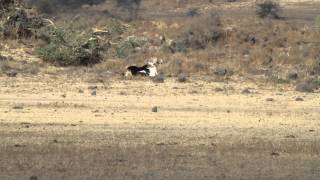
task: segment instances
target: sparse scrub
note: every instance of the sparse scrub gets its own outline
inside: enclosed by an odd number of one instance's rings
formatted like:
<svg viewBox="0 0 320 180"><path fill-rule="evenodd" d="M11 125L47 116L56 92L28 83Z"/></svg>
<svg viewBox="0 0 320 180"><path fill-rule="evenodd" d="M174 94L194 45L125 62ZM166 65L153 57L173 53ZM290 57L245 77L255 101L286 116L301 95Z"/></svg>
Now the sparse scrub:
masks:
<svg viewBox="0 0 320 180"><path fill-rule="evenodd" d="M279 13L281 9L280 8L280 4L273 0L263 0L261 3L261 1L256 4L256 12L259 17L264 18L268 17L270 18L279 19L280 17Z"/></svg>
<svg viewBox="0 0 320 180"><path fill-rule="evenodd" d="M43 41L44 45L42 45L36 50L37 54L41 57L46 61L54 64L63 66L72 65L90 65L98 63L102 61L102 52L108 45L98 36L94 36L92 32L71 32L65 29L60 28L56 28L51 26L43 29L39 36Z"/></svg>
<svg viewBox="0 0 320 180"><path fill-rule="evenodd" d="M44 26L44 23L41 18L37 17L28 17L26 13L23 9L14 9L10 11L7 13L8 17L3 23L2 26L2 36L6 38L29 38L36 34L36 31L43 26Z"/></svg>
<svg viewBox="0 0 320 180"><path fill-rule="evenodd" d="M188 26L184 28L184 30L173 45L175 50L179 52L184 52L188 50L186 49L205 49L208 45L209 43L213 44L215 43L224 37L224 35L221 22L219 16L215 14L206 14L208 15L203 15L193 19L190 24L186 25Z"/></svg>
<svg viewBox="0 0 320 180"><path fill-rule="evenodd" d="M45 25L43 19L36 15L32 15L28 14L23 5L18 1L9 1L9 0L2 3L1 2L0 13L0 28L1 36L5 38L29 38L35 35L37 30Z"/></svg>
<svg viewBox="0 0 320 180"><path fill-rule="evenodd" d="M119 35L123 33L127 30L127 27L118 20L114 19L112 19L107 22L106 27L105 27L112 37L115 36Z"/></svg>
<svg viewBox="0 0 320 180"><path fill-rule="evenodd" d="M124 58L135 52L136 52L140 49L146 46L148 41L147 39L143 37L130 36L128 37L122 41L118 43L115 47L115 49L117 57L122 58Z"/></svg>

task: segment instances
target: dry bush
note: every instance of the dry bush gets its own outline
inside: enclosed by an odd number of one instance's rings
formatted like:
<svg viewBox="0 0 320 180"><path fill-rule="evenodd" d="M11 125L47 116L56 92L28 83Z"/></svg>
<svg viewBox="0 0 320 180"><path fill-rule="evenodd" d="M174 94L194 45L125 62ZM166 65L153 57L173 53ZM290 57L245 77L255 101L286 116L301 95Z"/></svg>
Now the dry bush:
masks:
<svg viewBox="0 0 320 180"><path fill-rule="evenodd" d="M271 18L278 19L280 18L279 13L281 10L279 3L273 0L264 0L262 1L258 1L256 5L256 12L259 17L264 18L268 17Z"/></svg>
<svg viewBox="0 0 320 180"><path fill-rule="evenodd" d="M198 48L191 49L183 46L184 53L176 53L172 55L166 51L165 59L167 60L161 71L168 75L178 75L179 73L194 74L210 74L211 69L217 66L228 67L234 72L238 74L251 75L263 75L272 79L277 83L287 83L287 74L291 71L296 71L302 77L310 75L320 75L320 50L319 41L320 31L307 25L303 26L294 22L286 22L275 20L267 20L253 17L246 19L227 21L223 19L223 24L228 24L229 31L223 35L223 41L218 41L215 43L209 43L204 46L195 46L198 47L204 47L204 49Z"/></svg>
<svg viewBox="0 0 320 180"><path fill-rule="evenodd" d="M288 71L293 70L297 70L299 74L320 74L318 69L319 65L318 59L320 47L315 39L319 39L318 34L315 29L307 25L303 27L299 24L293 23L284 23L280 21L259 19L254 20L252 19L247 20L243 20L237 24L235 30L232 32L227 40L228 48L230 49L227 55L231 54L234 57L230 60L235 62L232 64L239 64L242 71L246 74L273 76L278 77L274 79L285 79Z"/></svg>
<svg viewBox="0 0 320 180"><path fill-rule="evenodd" d="M178 52L184 52L188 50L189 49L205 49L208 45L209 44L213 44L215 43L224 37L224 32L223 32L221 20L217 14L206 14L201 16L193 18L192 19L183 29L183 30L173 45L174 46L174 50Z"/></svg>
<svg viewBox="0 0 320 180"><path fill-rule="evenodd" d="M142 48L143 48L147 45L148 41L147 39L143 37L130 36L125 39L121 41L115 46L114 46L116 54L118 58L125 58L134 53L138 51Z"/></svg>

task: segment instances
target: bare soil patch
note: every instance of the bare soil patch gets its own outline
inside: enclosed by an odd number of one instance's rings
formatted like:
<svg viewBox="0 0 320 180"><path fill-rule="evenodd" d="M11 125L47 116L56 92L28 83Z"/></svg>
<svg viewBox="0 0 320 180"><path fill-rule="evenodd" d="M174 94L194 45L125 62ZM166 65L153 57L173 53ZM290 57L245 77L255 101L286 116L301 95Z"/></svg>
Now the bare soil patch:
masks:
<svg viewBox="0 0 320 180"><path fill-rule="evenodd" d="M90 84L78 78L73 79L64 75L57 77L39 74L38 77L19 77L15 78L1 77L0 98L0 143L1 149L0 156L1 162L0 169L1 179L27 179L32 176L36 176L40 179L189 179L237 179L241 178L262 179L317 179L319 175L319 142L320 138L319 107L319 95L312 93L298 93L289 85L269 86L250 83L223 83L200 81L181 83L169 78L163 83L159 84L147 79L143 80L110 80L108 87L100 83ZM243 89L250 87L257 93L242 94ZM91 95L93 85L97 93L95 97ZM296 97L303 97L304 101L296 101ZM151 111L153 107L157 107L157 113ZM214 91L220 87L222 91ZM265 101L270 98L274 101Z"/></svg>

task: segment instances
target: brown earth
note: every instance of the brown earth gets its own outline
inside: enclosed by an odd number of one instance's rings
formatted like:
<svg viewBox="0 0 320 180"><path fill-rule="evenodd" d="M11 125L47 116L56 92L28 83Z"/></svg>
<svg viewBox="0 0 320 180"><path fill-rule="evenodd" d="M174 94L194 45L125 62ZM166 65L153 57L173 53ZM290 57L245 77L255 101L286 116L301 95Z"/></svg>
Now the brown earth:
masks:
<svg viewBox="0 0 320 180"><path fill-rule="evenodd" d="M236 70L230 77L222 78L194 73L187 83L178 83L175 77L170 77L163 83L155 83L147 78L125 79L119 76L127 62L111 59L92 68L82 67L63 68L50 66L34 56L32 44L23 45L6 41L7 45L0 44L1 55L12 58L7 65L1 67L17 69L19 75L15 78L10 78L5 75L5 69L0 69L0 180L23 180L37 177L41 180L152 179L166 179L269 180L318 180L320 176L320 93L302 93L294 91L294 85L287 82L283 84L267 81L263 74L241 76ZM196 1L190 6L181 8L177 6L167 9L169 1L148 1L142 7L137 21L132 23L134 27L143 27L146 32L136 28L125 35L155 34L160 30L167 35L178 33L179 26L176 22L185 22L185 13L188 8L198 7L201 12L216 8L221 10L223 19L232 19L226 25L255 32L257 27L238 24L255 18L251 2L243 1L230 4L213 4L210 8ZM286 28L293 22L298 31L314 26L319 7L313 2L302 4L290 4L284 10L285 20L274 21ZM68 14L83 14L89 17L98 17L102 23L106 17L99 16L106 10L106 6L92 6ZM218 57L220 65L226 65L237 58ZM181 54L175 55L167 54L171 58L180 58ZM290 61L289 64L300 70L303 69ZM141 63L144 59L139 56L137 62ZM200 57L201 53L194 52L196 57ZM284 69L288 69L289 65L283 64ZM224 49L219 47L217 53ZM211 61L206 63L215 66ZM233 63L229 67L236 68ZM162 68L171 65L164 64ZM307 40L314 38L308 36Z"/></svg>
<svg viewBox="0 0 320 180"><path fill-rule="evenodd" d="M230 81L222 83L190 79L189 83L179 83L174 79L168 79L162 84L156 84L148 79L126 80L109 80L106 84L93 84L86 81L86 74L75 79L67 75L40 74L35 77L19 75L15 78L1 77L0 98L0 179L27 179L31 176L36 176L40 179L147 179L264 179L317 180L320 175L320 145L319 98L318 94L296 93L290 85L272 85ZM241 93L245 88L251 88L248 95ZM158 106L158 112L151 111L154 106ZM91 95L97 85L96 96ZM305 101L295 101L299 96Z"/></svg>

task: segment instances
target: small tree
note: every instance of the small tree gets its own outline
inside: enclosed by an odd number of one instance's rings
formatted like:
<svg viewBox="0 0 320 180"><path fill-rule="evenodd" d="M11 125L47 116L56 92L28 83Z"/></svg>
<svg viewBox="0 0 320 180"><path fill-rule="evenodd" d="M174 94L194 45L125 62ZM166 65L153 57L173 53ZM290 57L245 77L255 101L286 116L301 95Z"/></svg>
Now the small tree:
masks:
<svg viewBox="0 0 320 180"><path fill-rule="evenodd" d="M102 52L108 48L108 43L103 40L102 37L96 35L92 32L79 32L81 31L74 32L69 29L58 28L49 26L42 29L42 32L39 32L39 38L43 41L41 45L36 50L37 54L45 61L51 63L55 65L65 66L74 65L72 66L83 65L87 66L95 64L101 62L103 58Z"/></svg>
<svg viewBox="0 0 320 180"><path fill-rule="evenodd" d="M261 2L261 1L256 4L256 12L259 17L264 18L268 17L276 19L278 19L280 18L279 13L281 10L279 3L275 1L271 0L266 0Z"/></svg>

